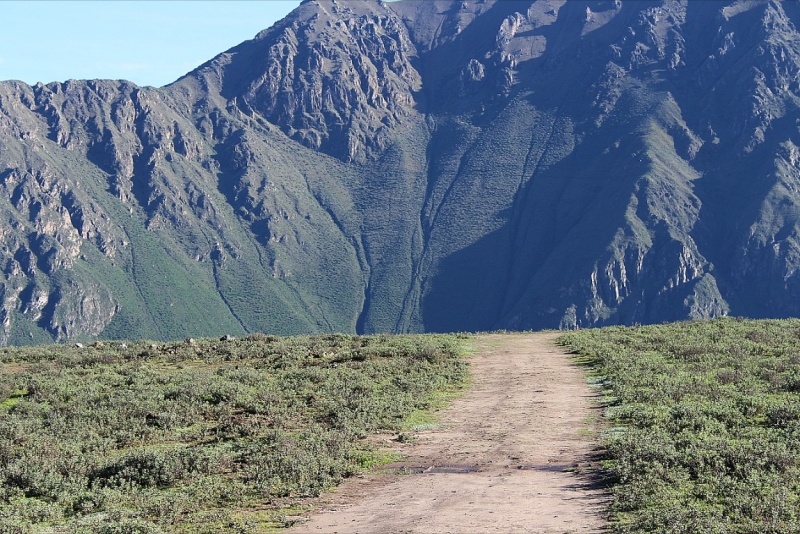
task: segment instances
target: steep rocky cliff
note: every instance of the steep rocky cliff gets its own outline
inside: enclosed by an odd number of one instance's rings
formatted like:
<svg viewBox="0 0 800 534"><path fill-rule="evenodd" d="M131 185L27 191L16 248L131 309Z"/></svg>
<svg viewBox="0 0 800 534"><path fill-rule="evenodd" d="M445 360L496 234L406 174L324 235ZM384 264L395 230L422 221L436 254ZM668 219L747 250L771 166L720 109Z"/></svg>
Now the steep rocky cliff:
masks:
<svg viewBox="0 0 800 534"><path fill-rule="evenodd" d="M593 326L653 322L732 314L759 317L800 315L800 32L800 7L795 2L727 0L428 0L311 0L258 36L220 55L166 88L141 88L124 81L70 81L31 87L19 82L0 82L0 324L0 344L106 337L169 338L260 330L279 333L323 331L423 331Z"/></svg>

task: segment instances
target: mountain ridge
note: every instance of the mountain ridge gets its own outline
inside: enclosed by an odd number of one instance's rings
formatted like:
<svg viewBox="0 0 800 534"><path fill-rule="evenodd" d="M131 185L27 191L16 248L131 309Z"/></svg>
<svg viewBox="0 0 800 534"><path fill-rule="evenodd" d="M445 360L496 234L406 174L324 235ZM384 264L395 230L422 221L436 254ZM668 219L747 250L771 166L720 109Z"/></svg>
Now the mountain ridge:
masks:
<svg viewBox="0 0 800 534"><path fill-rule="evenodd" d="M324 331L399 332L586 327L736 315L786 317L800 314L798 273L800 36L795 27L800 11L796 4L773 1L480 0L415 2L311 0L258 36L220 54L165 88L143 88L126 81L72 81L30 87L20 82L0 82L0 177L3 247L0 251L0 344L108 337L171 338L257 331L290 334Z"/></svg>

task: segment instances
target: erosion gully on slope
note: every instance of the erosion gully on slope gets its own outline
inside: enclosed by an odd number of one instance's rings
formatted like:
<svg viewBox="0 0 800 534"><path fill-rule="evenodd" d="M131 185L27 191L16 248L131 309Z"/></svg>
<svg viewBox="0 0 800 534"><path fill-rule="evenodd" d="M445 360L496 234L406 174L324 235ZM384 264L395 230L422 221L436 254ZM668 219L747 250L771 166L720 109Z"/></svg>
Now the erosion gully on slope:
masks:
<svg viewBox="0 0 800 534"><path fill-rule="evenodd" d="M476 343L476 353L471 359L473 385L448 408L439 414L440 426L420 432L411 443L388 442L405 460L349 480L331 494L324 496L311 518L301 518L291 533L362 533L381 532L447 533L490 532L573 533L600 532L605 525L601 515L608 497L585 472L594 453L598 416L582 373L554 343L557 333L480 335Z"/></svg>

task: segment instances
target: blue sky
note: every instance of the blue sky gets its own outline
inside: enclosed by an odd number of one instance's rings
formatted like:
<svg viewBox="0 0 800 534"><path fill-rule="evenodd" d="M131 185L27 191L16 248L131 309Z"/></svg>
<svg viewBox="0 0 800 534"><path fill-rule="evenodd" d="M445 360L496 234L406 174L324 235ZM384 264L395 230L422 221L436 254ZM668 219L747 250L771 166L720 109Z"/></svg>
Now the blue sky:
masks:
<svg viewBox="0 0 800 534"><path fill-rule="evenodd" d="M1 0L0 5L0 18L3 22L3 30L0 34L0 80L18 79L28 83L104 78L129 80L139 85L164 86L218 54L254 36L283 17L299 4L300 0L198 1L193 0L87 1L37 1Z"/></svg>

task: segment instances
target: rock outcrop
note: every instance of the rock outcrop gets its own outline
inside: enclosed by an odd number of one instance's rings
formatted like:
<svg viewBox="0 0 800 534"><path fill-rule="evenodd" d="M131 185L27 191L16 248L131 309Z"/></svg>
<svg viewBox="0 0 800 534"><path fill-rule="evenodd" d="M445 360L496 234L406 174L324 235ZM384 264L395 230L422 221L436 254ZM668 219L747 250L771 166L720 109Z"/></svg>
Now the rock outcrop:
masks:
<svg viewBox="0 0 800 534"><path fill-rule="evenodd" d="M800 316L800 32L800 7L791 2L715 0L430 0L309 0L280 22L162 89L141 88L127 81L72 81L33 86L0 81L0 344L106 337L180 338L262 331L287 334L319 331L402 332L556 327L573 328L735 315L762 317Z"/></svg>

